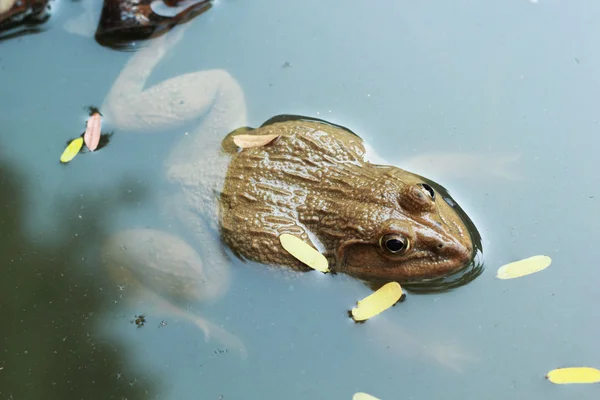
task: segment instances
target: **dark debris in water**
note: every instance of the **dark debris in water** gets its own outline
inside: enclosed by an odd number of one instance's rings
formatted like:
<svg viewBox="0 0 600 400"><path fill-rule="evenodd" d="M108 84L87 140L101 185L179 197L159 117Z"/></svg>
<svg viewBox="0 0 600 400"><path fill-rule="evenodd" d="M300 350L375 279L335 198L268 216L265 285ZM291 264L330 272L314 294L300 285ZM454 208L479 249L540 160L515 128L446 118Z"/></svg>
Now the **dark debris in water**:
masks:
<svg viewBox="0 0 600 400"><path fill-rule="evenodd" d="M144 315L136 315L134 320L131 321L131 323L135 323L138 328L139 328L145 325L146 321L146 319Z"/></svg>

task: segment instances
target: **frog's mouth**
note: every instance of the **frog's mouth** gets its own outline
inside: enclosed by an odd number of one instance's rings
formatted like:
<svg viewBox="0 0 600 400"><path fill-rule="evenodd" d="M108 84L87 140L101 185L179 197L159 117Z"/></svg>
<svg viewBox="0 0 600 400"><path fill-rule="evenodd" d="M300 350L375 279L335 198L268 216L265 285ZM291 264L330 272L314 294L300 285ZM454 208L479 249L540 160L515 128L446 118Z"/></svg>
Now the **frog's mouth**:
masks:
<svg viewBox="0 0 600 400"><path fill-rule="evenodd" d="M473 259L473 248L470 242L462 243L457 240L448 240L440 247L430 245L425 249L416 248L406 254L399 256L388 255L377 244L356 240L351 240L341 245L337 254L336 272L341 272L365 281L373 283L384 283L395 281L401 284L430 281L443 278L462 270L469 266Z"/></svg>
<svg viewBox="0 0 600 400"><path fill-rule="evenodd" d="M466 259L459 262L442 258L433 258L424 252L422 254L414 253L414 256L401 263L383 262L378 262L370 264L356 264L352 263L353 255L347 252L345 259L341 264L339 271L368 282L386 282L395 281L401 284L419 282L442 278L459 271L469 265L470 259Z"/></svg>

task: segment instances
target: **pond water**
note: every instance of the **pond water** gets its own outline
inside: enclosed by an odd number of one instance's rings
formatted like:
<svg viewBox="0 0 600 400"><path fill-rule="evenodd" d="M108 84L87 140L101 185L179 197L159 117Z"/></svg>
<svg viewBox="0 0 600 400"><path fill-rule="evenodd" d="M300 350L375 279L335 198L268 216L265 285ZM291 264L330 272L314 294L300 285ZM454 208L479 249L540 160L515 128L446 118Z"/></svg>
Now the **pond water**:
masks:
<svg viewBox="0 0 600 400"><path fill-rule="evenodd" d="M42 33L0 43L0 399L348 399L361 390L382 399L598 398L598 385L554 386L544 378L548 370L568 366L600 366L599 276L595 245L600 236L599 121L600 87L599 2L528 1L386 2L255 1L223 0L190 23L183 38L152 73L148 86L187 72L216 68L227 70L245 91L250 126L256 126L276 114L291 113L326 119L356 131L387 161L443 183L473 219L483 238L485 270L476 280L458 289L438 294L408 294L407 300L364 324L354 324L345 313L372 290L352 278L314 273L296 275L234 260L229 291L218 302L190 303L187 310L221 326L244 342L247 358L212 337L208 342L191 319L164 312L143 301L130 302L129 288L115 284L101 263L100 247L109 235L129 226L166 228L158 216L163 160L184 130L145 135L116 132L108 146L95 154L81 154L66 166L57 161L67 141L82 133L88 105L100 106L131 54L102 48L91 37L71 34L63 25L92 3L62 1ZM553 261L547 271L507 282L494 278L500 265L538 254L549 255ZM145 326L137 327L133 320L144 314ZM90 8L96 16L102 7L99 1Z"/></svg>

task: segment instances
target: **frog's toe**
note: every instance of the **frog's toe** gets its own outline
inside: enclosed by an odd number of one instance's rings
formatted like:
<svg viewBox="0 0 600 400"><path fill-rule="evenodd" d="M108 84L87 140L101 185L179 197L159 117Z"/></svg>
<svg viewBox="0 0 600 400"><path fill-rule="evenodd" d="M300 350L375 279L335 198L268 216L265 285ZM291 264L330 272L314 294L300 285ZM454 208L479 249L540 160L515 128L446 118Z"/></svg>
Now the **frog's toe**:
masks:
<svg viewBox="0 0 600 400"><path fill-rule="evenodd" d="M145 300L150 300L163 313L178 316L193 323L203 331L206 341L215 338L229 350L240 352L241 357L246 359L246 349L241 340L217 325L184 309L181 305L209 298L213 299L225 290L228 279L227 268L217 262L211 262L207 270L200 256L194 248L180 238L165 232L149 229L130 229L111 236L105 243L102 254L104 262L119 285L132 285L138 289L138 294Z"/></svg>
<svg viewBox="0 0 600 400"><path fill-rule="evenodd" d="M228 351L233 351L239 353L242 359L247 359L247 352L244 344L238 337L212 322L186 309L174 305L166 301L158 299L157 303L161 311L163 312L191 322L201 329L204 335L205 341L207 343L214 339L222 345Z"/></svg>
<svg viewBox="0 0 600 400"><path fill-rule="evenodd" d="M214 338L229 350L233 350L239 353L242 359L247 359L247 351L243 342L236 336L215 324L201 317L194 315L191 318L196 325L202 330L205 336L205 341L209 342L213 336Z"/></svg>

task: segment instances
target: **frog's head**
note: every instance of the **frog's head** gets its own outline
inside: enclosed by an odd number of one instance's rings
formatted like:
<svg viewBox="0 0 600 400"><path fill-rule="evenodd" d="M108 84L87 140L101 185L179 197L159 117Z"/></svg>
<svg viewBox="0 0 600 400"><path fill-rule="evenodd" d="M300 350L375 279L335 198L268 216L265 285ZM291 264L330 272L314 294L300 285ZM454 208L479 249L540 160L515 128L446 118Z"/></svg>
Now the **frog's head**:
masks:
<svg viewBox="0 0 600 400"><path fill-rule="evenodd" d="M434 188L435 184L421 177L394 167L380 167L371 165L380 171L368 187L362 186L349 211L339 210L343 214L348 214L343 218L357 228L337 242L336 255L336 263L339 271L370 282L390 281L407 282L443 277L466 267L474 257L473 241L465 222L455 208L447 203L452 201Z"/></svg>

